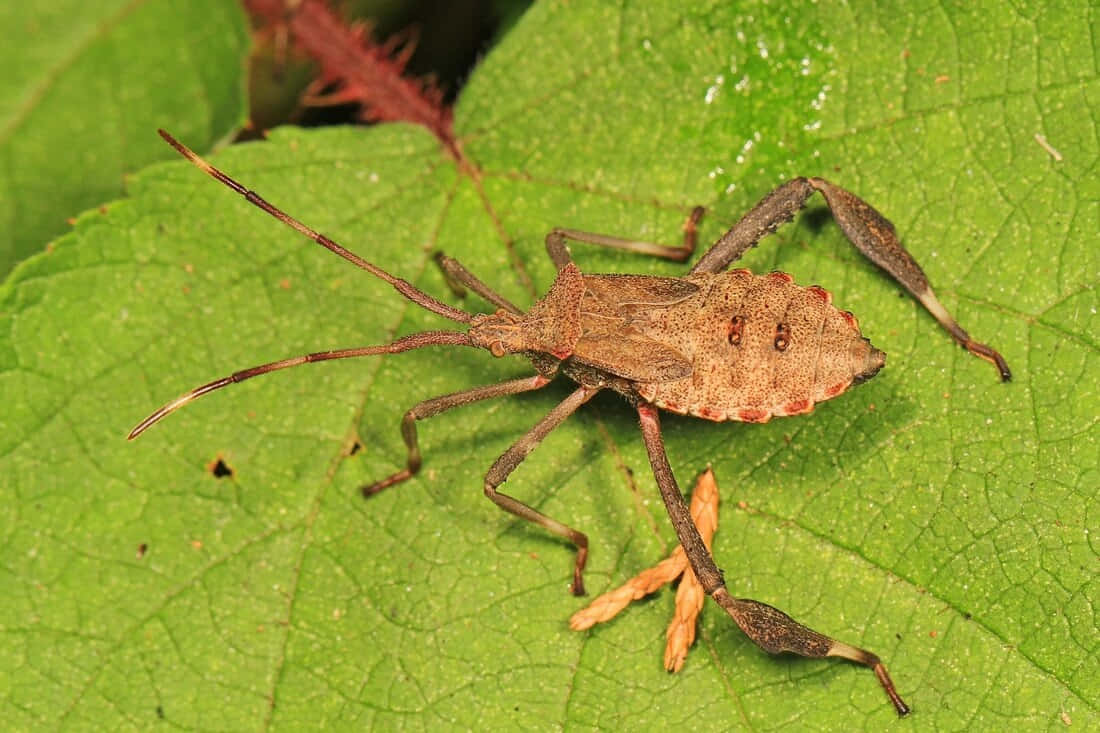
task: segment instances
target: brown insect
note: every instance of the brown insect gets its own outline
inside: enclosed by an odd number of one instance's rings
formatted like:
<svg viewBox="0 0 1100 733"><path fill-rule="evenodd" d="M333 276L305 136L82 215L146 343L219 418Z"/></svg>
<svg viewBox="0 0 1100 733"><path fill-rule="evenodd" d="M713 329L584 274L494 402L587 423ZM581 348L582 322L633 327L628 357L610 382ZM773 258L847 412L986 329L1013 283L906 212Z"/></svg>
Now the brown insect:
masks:
<svg viewBox="0 0 1100 733"><path fill-rule="evenodd" d="M744 269L726 271L744 252L795 215L815 191L821 193L846 236L866 256L906 288L966 350L994 364L1005 382L1011 371L998 351L972 340L938 301L919 265L901 245L891 222L860 198L819 178L794 178L771 192L708 250L684 278L625 275L584 275L572 261L564 241L568 239L684 260L693 253L702 208L694 209L686 224L683 245L672 247L559 228L546 237L546 247L559 272L548 293L525 312L498 294L453 259L441 256L438 261L454 286L465 286L498 307L491 315L474 315L449 306L358 256L281 211L202 159L162 130L160 135L194 164L260 208L331 251L393 286L403 297L432 312L468 326L468 331L430 331L408 335L388 344L315 353L252 367L193 389L154 412L129 433L132 440L163 417L204 394L262 374L310 362L401 352L432 345L480 346L498 357L517 353L532 361L536 375L424 400L405 413L400 428L408 450L406 468L362 489L367 496L415 475L421 465L415 422L472 402L539 389L562 373L580 386L495 461L484 479L484 493L500 508L543 527L577 547L571 591L581 596L588 543L586 535L497 490L524 458L559 424L602 389L617 391L636 409L655 479L681 545L703 587L753 641L769 653L791 652L808 657L840 656L872 668L900 716L909 712L877 655L814 632L768 604L731 596L690 515L669 465L661 436L658 408L718 421L766 422L773 416L801 414L879 372L886 356L861 335L855 317L832 306L830 294L818 286L800 287L784 272L756 275Z"/></svg>

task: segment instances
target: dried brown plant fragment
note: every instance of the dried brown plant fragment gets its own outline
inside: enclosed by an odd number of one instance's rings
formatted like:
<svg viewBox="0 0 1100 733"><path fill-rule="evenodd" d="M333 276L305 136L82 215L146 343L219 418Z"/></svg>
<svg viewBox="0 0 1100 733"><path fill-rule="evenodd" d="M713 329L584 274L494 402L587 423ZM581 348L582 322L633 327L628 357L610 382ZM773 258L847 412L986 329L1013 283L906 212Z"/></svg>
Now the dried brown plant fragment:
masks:
<svg viewBox="0 0 1100 733"><path fill-rule="evenodd" d="M695 639L696 623L706 597L704 590L690 566L682 546L678 544L668 557L637 575L621 586L596 598L585 608L575 613L570 620L572 630L584 630L613 618L630 603L654 592L680 578L672 620L667 628L664 664L667 671L676 672L682 668L688 652ZM708 467L699 478L692 493L690 513L709 551L717 527L719 498L717 484L712 470Z"/></svg>

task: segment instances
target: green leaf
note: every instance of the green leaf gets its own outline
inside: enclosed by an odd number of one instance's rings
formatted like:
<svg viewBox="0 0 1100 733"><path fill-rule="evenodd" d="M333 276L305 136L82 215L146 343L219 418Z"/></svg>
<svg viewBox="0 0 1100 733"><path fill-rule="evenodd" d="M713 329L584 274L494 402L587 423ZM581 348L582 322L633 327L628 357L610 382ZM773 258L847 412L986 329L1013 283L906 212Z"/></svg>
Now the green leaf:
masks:
<svg viewBox="0 0 1100 733"><path fill-rule="evenodd" d="M269 199L398 276L454 303L430 254L443 249L522 305L554 275L541 239L555 224L673 242L690 205L709 207L700 239L711 242L775 184L796 174L824 174L890 215L947 306L974 335L1000 349L1015 372L1010 384L953 344L928 315L846 244L819 204L745 257L746 267L790 271L801 284L823 283L890 359L881 375L805 416L756 425L664 418L669 455L684 489L708 462L715 467L724 502L714 552L733 592L779 606L810 626L881 654L921 729L1086 729L1100 726L1096 617L1097 437L1097 123L1100 107L1093 14L1086 6L1032 11L990 1L977 7L698 5L694 11L577 2L537 4L473 75L455 114L468 167L457 166L427 133L405 126L273 133L270 142L233 147L212 160ZM673 596L667 592L584 634L569 631L567 618L585 602L567 595L573 549L484 500L480 482L491 461L570 391L568 384L460 409L421 423L422 473L364 502L356 488L404 465L399 417L419 399L532 372L522 361L447 349L308 366L266 376L204 397L128 444L124 434L159 403L234 369L310 351L378 342L445 323L400 299L391 288L317 248L182 162L152 167L130 180L129 198L83 216L51 252L23 263L2 289L1 470L10 492L0 512L5 593L0 601L2 717L10 728L149 728L161 718L184 728L516 727L881 729L896 717L868 670L840 662L767 657L712 604L705 607L699 640L680 675L665 674L660 659ZM504 485L507 492L590 535L589 590L598 594L660 559L674 545L629 407L599 396L546 440ZM683 266L577 245L573 254L585 270L679 274Z"/></svg>
<svg viewBox="0 0 1100 733"><path fill-rule="evenodd" d="M0 274L6 274L15 264L67 230L66 217L122 194L125 175L155 161L171 157L171 153L150 131L169 125L203 148L233 130L243 118L243 86L241 71L247 47L247 27L237 5L217 0L180 3L163 0L94 2L65 0L46 3L12 2L0 5L0 26L6 30L0 53L0 173Z"/></svg>

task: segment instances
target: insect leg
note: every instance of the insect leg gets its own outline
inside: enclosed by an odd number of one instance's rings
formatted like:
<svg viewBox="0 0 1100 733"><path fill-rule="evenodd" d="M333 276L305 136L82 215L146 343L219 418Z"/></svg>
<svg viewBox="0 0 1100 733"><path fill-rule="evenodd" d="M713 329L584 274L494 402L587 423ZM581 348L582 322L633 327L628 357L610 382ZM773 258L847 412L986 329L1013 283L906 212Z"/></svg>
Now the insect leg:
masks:
<svg viewBox="0 0 1100 733"><path fill-rule="evenodd" d="M1010 381L1011 373L1003 357L991 347L974 341L937 299L921 267L902 245L891 222L859 197L822 179L800 177L787 182L772 191L712 246L693 267L691 272L715 273L723 270L781 225L792 219L815 191L821 192L839 226L855 247L909 291L951 335L957 342L971 353L993 363L997 368L1003 381Z"/></svg>
<svg viewBox="0 0 1100 733"><path fill-rule="evenodd" d="M390 486L401 482L415 475L420 470L421 458L417 436L416 421L437 415L442 412L474 402L497 397L516 394L541 388L552 380L542 375L533 376L467 390L437 397L420 402L406 412L401 422L401 432L408 451L406 468L372 484L363 486L361 490L365 498L371 496Z"/></svg>
<svg viewBox="0 0 1100 733"><path fill-rule="evenodd" d="M974 341L937 299L922 269L899 241L893 224L871 206L850 192L819 178L811 178L808 183L824 196L837 222L853 245L869 259L883 269L908 290L933 316L964 349L996 366L1003 381L1011 380L1011 372L1003 357L991 347Z"/></svg>
<svg viewBox="0 0 1100 733"><path fill-rule="evenodd" d="M546 236L546 246L551 258L559 269L572 260L565 245L565 239L579 241L602 246L661 257L680 262L688 260L695 251L697 239L697 226L705 212L704 207L695 207L689 215L683 226L684 236L681 246L669 246L572 229L556 228Z"/></svg>
<svg viewBox="0 0 1100 733"><path fill-rule="evenodd" d="M442 253L436 253L435 258L452 290L460 297L465 294L464 288L468 288L489 302L507 311L521 316L524 312L492 289L468 270L457 260Z"/></svg>
<svg viewBox="0 0 1100 733"><path fill-rule="evenodd" d="M577 548L573 582L570 590L576 595L585 595L582 575L587 558L588 540L585 534L551 518L514 498L497 491L497 487L504 482L511 473L549 433L598 392L597 388L580 387L559 404L494 462L485 477L484 490L486 496L501 508L526 520L539 525L574 544Z"/></svg>
<svg viewBox="0 0 1100 733"><path fill-rule="evenodd" d="M776 188L750 210L713 245L709 248L691 269L690 273L719 273L742 256L745 251L754 246L763 238L794 217L813 193L813 188L805 178L795 178Z"/></svg>
<svg viewBox="0 0 1100 733"><path fill-rule="evenodd" d="M810 658L842 657L871 668L900 716L906 715L910 709L899 696L881 660L871 652L837 641L800 624L782 611L755 600L733 598L729 593L722 576L695 525L672 472L663 443L657 409L650 404L642 403L637 406L644 442L661 495L680 542L695 573L707 594L723 607L735 622L752 641L771 654L790 652Z"/></svg>

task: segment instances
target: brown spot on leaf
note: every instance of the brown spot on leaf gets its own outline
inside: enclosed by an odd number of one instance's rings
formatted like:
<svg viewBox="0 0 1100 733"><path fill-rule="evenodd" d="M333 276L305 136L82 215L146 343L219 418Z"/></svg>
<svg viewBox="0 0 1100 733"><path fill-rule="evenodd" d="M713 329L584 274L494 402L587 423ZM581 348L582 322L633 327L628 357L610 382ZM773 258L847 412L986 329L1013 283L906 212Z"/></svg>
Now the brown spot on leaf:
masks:
<svg viewBox="0 0 1100 733"><path fill-rule="evenodd" d="M365 447L360 437L356 434L350 434L345 440L342 452L343 457L350 457L355 455L362 451Z"/></svg>
<svg viewBox="0 0 1100 733"><path fill-rule="evenodd" d="M235 477L235 471L223 458L220 454L213 460L207 464L207 470L216 478L231 478Z"/></svg>

